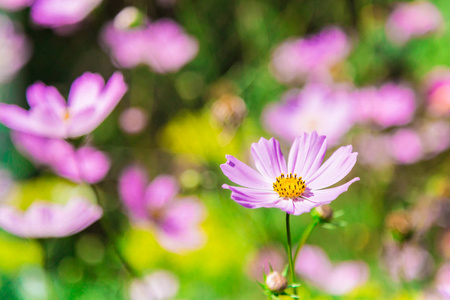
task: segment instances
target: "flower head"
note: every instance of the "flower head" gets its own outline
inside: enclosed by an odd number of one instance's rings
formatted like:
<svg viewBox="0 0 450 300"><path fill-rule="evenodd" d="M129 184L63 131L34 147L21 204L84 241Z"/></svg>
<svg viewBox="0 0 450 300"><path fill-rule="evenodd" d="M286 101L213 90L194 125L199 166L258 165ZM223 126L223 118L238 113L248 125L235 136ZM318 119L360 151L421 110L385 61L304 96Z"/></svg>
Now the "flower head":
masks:
<svg viewBox="0 0 450 300"><path fill-rule="evenodd" d="M78 23L85 19L103 0L79 0L75 1L67 0L35 0L31 7L31 17L34 23L45 27L56 28L64 26L73 25Z"/></svg>
<svg viewBox="0 0 450 300"><path fill-rule="evenodd" d="M365 283L369 276L369 270L367 264L361 261L350 261L344 262L334 265L330 262L326 253L321 248L308 245L304 245L300 253L295 268L297 273L320 289L334 295L343 295L348 293L357 287Z"/></svg>
<svg viewBox="0 0 450 300"><path fill-rule="evenodd" d="M0 8L5 10L12 11L16 11L24 8L29 6L30 5L35 1L33 0L0 0Z"/></svg>
<svg viewBox="0 0 450 300"><path fill-rule="evenodd" d="M341 147L322 165L326 150L326 137L313 132L312 134L305 133L296 138L292 145L287 163L281 151L278 141L273 138L268 140L261 138L259 142L252 145L252 155L254 159L257 171L230 155L226 156L227 162L221 165L221 169L228 178L235 183L244 187L237 187L224 184L223 188L231 190L231 198L241 205L248 208L276 207L290 214L298 215L309 211L314 207L329 203L337 198L341 193L345 192L352 183L359 180L357 177L340 186L329 188L347 175L356 163L357 153L353 153L351 146Z"/></svg>
<svg viewBox="0 0 450 300"><path fill-rule="evenodd" d="M95 183L101 181L106 175L110 166L110 162L107 155L91 146L86 146L76 149L69 143L63 140L57 139L52 139L35 136L24 133L15 132L12 136L12 139L17 148L26 156L30 157L35 163L48 166L57 174L75 182L80 182Z"/></svg>
<svg viewBox="0 0 450 300"><path fill-rule="evenodd" d="M275 49L272 59L272 64L275 75L277 79L284 83L291 83L307 79L320 80L327 79L331 68L345 58L350 51L351 46L348 38L344 32L338 27L331 27L323 30L318 34L305 38L285 41Z"/></svg>
<svg viewBox="0 0 450 300"><path fill-rule="evenodd" d="M177 293L179 288L179 281L171 272L160 270L147 275L141 279L135 279L131 282L130 289L130 300L164 300L173 299Z"/></svg>
<svg viewBox="0 0 450 300"><path fill-rule="evenodd" d="M15 28L15 26L8 17L0 14L0 47L1 51L0 60L0 83L4 83L10 81L15 74L23 67L30 57L31 51L31 45L29 41L21 31L19 28Z"/></svg>
<svg viewBox="0 0 450 300"><path fill-rule="evenodd" d="M152 228L155 232L159 243L166 249L173 252L177 252L196 249L203 245L205 238L199 227L199 223L203 220L205 212L204 206L196 198L182 198L176 199L178 191L178 186L173 177L166 175L162 175L156 178L149 184L144 170L138 167L130 167L124 171L119 180L119 193L134 224L146 228Z"/></svg>
<svg viewBox="0 0 450 300"><path fill-rule="evenodd" d="M53 237L57 238L72 235L86 228L99 219L102 215L102 210L100 206L96 205L85 199L81 198L73 198L64 205L42 201L36 201L24 212L16 208L9 205L4 205L0 206L0 227L5 230L19 237L36 238L48 238Z"/></svg>
<svg viewBox="0 0 450 300"><path fill-rule="evenodd" d="M27 99L30 107L29 111L15 105L4 104L0 104L0 122L12 129L21 132L52 138L75 138L89 133L99 126L115 107L126 92L127 87L120 72L115 72L105 86L103 78L100 75L87 72L75 80L72 84L67 103L56 88L44 84L40 82L31 85L27 90Z"/></svg>
<svg viewBox="0 0 450 300"><path fill-rule="evenodd" d="M269 106L264 110L263 117L264 125L269 131L287 141L292 142L299 135L305 131L308 132L316 131L327 136L328 144L336 144L342 136L348 132L354 124L353 117L354 113L353 102L353 98L347 89L336 87L331 88L321 84L308 84L301 90L291 90L287 92L280 103L276 103Z"/></svg>
<svg viewBox="0 0 450 300"><path fill-rule="evenodd" d="M198 49L198 43L196 39L185 33L182 27L173 21L168 19L164 19L153 22L148 22L140 27L124 29L120 28L111 23L106 26L102 33L101 38L107 51L111 54L111 59L119 66L123 68L133 68L140 64L148 65L152 70L158 73L168 73L177 71L196 56Z"/></svg>
<svg viewBox="0 0 450 300"><path fill-rule="evenodd" d="M443 19L439 10L431 3L427 1L414 1L409 3L399 3L389 17L386 23L386 30L387 36L392 42L400 45L405 43L412 38L419 37L437 30L443 25Z"/></svg>
<svg viewBox="0 0 450 300"><path fill-rule="evenodd" d="M439 68L434 70L427 75L426 85L427 103L427 109L430 114L434 116L450 116L450 70L443 68Z"/></svg>

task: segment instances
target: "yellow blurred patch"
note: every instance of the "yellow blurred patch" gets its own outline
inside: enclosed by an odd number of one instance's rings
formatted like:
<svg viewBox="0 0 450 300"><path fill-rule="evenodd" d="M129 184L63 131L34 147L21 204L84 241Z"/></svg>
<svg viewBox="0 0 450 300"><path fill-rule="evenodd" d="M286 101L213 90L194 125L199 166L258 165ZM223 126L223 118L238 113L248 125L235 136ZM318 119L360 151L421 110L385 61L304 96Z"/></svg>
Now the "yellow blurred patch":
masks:
<svg viewBox="0 0 450 300"><path fill-rule="evenodd" d="M1 272L10 273L14 273L20 270L22 266L32 264L42 264L43 260L43 252L38 242L31 240L25 240L14 237L4 232L0 232L0 257L2 258L0 261L0 268Z"/></svg>

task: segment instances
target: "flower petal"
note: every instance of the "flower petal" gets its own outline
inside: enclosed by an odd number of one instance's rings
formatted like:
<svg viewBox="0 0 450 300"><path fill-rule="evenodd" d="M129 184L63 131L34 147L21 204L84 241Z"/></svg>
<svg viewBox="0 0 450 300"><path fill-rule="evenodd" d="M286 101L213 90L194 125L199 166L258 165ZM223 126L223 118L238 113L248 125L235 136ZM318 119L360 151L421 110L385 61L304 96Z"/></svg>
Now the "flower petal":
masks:
<svg viewBox="0 0 450 300"><path fill-rule="evenodd" d="M336 183L345 177L352 169L356 162L357 157L358 153L354 152L352 154L352 145L341 147L333 153L329 159L306 181L306 185L313 190L325 188L332 185Z"/></svg>
<svg viewBox="0 0 450 300"><path fill-rule="evenodd" d="M276 139L272 138L268 140L262 137L258 143L253 143L251 149L257 170L270 181L274 182L276 178L282 174L280 173L286 173L286 162L281 150L279 143Z"/></svg>
<svg viewBox="0 0 450 300"><path fill-rule="evenodd" d="M320 190L312 190L313 196L312 196L307 199L318 204L314 206L317 206L327 204L336 199L339 195L348 190L348 188L353 182L361 180L359 179L361 178L358 177L354 178L348 182L342 185L332 188Z"/></svg>
<svg viewBox="0 0 450 300"><path fill-rule="evenodd" d="M305 181L319 169L325 155L326 149L326 136L320 136L314 131L310 135L306 133L296 138L293 143L289 153L288 166L288 172L290 173L297 174L302 177Z"/></svg>
<svg viewBox="0 0 450 300"><path fill-rule="evenodd" d="M119 193L121 198L127 209L133 218L144 219L147 217L144 194L145 194L146 185L148 181L145 171L139 167L134 166L126 169L121 175L119 179Z"/></svg>
<svg viewBox="0 0 450 300"><path fill-rule="evenodd" d="M68 105L70 109L71 114L76 114L84 110L89 107L94 106L98 100L100 94L105 84L103 77L101 75L88 72L85 72L72 83L68 99Z"/></svg>
<svg viewBox="0 0 450 300"><path fill-rule="evenodd" d="M27 101L30 107L38 106L43 105L54 107L56 109L61 113L66 107L66 103L63 97L55 87L51 86L47 86L41 82L36 82L27 88L26 93Z"/></svg>
<svg viewBox="0 0 450 300"><path fill-rule="evenodd" d="M230 155L226 155L227 162L220 166L223 172L230 180L239 185L246 187L257 189L267 189L272 190L272 181L267 180L267 178L263 176L255 170L239 160L234 157Z"/></svg>
<svg viewBox="0 0 450 300"><path fill-rule="evenodd" d="M264 207L268 208L272 207L276 207L276 203L278 202L279 196L275 191L270 191L258 190L246 188L231 186L225 184L221 187L232 191L231 195L231 199L235 200L239 204L247 208L259 208Z"/></svg>
<svg viewBox="0 0 450 300"><path fill-rule="evenodd" d="M153 180L147 188L145 192L145 196L146 206L149 209L159 209L170 202L177 194L179 190L179 187L176 181L172 176L166 175L160 175Z"/></svg>

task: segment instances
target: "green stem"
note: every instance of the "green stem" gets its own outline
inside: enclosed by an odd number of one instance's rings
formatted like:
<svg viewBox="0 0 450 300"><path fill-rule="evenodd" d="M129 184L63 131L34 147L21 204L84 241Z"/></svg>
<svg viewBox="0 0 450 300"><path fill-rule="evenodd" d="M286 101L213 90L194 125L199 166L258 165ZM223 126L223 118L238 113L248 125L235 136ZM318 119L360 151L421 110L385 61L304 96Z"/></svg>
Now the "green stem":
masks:
<svg viewBox="0 0 450 300"><path fill-rule="evenodd" d="M300 240L299 244L298 244L294 254L294 258L293 261L295 262L298 255L301 249L306 242L313 230L319 222L318 220L314 219L308 226L303 233Z"/></svg>
<svg viewBox="0 0 450 300"><path fill-rule="evenodd" d="M289 263L289 267L291 282L292 284L295 283L295 273L294 266L292 258L292 246L291 242L290 223L290 214L286 213L286 222L287 242L287 251ZM297 289L295 287L294 289L294 295L298 294L297 293Z"/></svg>
<svg viewBox="0 0 450 300"><path fill-rule="evenodd" d="M141 277L139 272L130 265L122 254L120 250L115 241L116 241L117 234L109 228L113 228L112 223L105 213L99 223L109 243L112 247L114 252L121 263L124 269L132 276L137 278ZM91 185L92 189L93 189L99 203L100 204L104 204L103 207L105 207L105 203L101 203L100 194L96 185Z"/></svg>

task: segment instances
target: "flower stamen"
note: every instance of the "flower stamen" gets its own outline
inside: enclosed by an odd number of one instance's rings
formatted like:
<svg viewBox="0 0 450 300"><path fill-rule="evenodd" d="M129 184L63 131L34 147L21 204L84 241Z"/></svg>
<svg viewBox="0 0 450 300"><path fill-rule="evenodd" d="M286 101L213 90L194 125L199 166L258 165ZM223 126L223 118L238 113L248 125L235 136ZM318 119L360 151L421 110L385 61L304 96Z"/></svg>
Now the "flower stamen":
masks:
<svg viewBox="0 0 450 300"><path fill-rule="evenodd" d="M283 173L275 179L277 180L273 184L273 189L278 193L280 197L285 198L296 198L302 195L306 188L305 182L300 175L298 178L296 174L289 173L286 177Z"/></svg>

